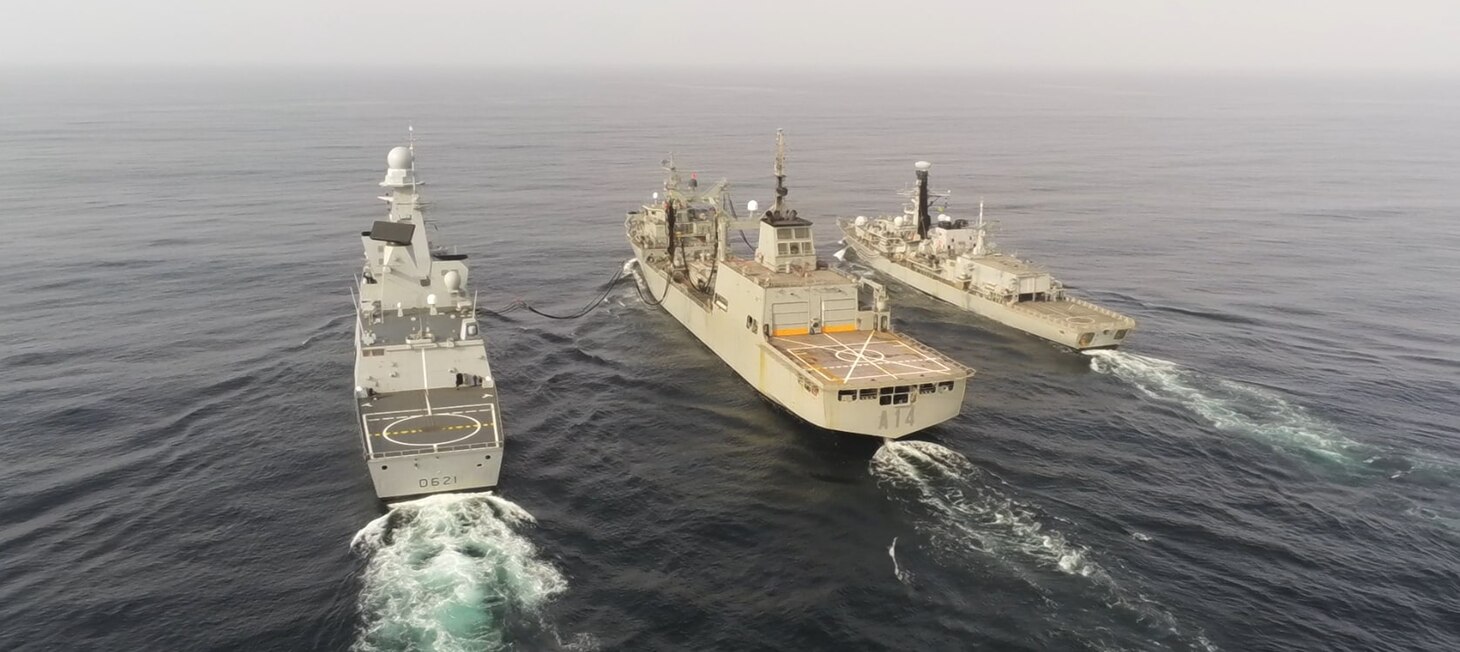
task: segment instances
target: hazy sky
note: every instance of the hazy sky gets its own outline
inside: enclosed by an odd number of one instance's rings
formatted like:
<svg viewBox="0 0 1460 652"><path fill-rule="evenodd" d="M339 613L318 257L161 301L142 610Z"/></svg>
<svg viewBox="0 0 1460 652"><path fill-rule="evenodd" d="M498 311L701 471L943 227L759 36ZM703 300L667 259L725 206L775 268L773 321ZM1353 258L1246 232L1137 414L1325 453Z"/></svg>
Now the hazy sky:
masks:
<svg viewBox="0 0 1460 652"><path fill-rule="evenodd" d="M320 65L610 66L675 65L899 68L912 65L1003 70L1039 69L1353 71L1460 72L1460 0L1003 0L908 0L893 2L862 0L574 0L17 0L6 3L0 40L0 66L171 64L200 65L297 64Z"/></svg>

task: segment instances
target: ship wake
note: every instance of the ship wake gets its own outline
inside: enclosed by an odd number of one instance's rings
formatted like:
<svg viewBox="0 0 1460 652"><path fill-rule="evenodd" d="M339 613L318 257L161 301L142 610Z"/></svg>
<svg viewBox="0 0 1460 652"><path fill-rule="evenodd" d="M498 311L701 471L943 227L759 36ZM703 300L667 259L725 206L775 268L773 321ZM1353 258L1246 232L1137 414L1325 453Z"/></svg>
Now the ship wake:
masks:
<svg viewBox="0 0 1460 652"><path fill-rule="evenodd" d="M890 441L883 444L870 463L870 472L892 500L902 505L915 519L914 528L926 537L936 556L955 563L972 555L995 561L1044 594L1052 585L1073 583L1143 626L1154 638L1183 649L1215 649L1202 635L1185 633L1168 611L1135 592L1124 589L1092 556L1092 552L1047 524L1053 521L1031 506L1012 499L995 486L1001 482L985 473L961 454L935 443L920 441ZM895 571L901 581L908 569L897 567Z"/></svg>
<svg viewBox="0 0 1460 652"><path fill-rule="evenodd" d="M433 650L443 652L474 650L506 650L514 646L515 632L558 639L555 629L545 623L540 609L568 588L566 579L553 565L541 559L535 546L518 531L535 524L535 519L517 504L490 494L442 494L397 504L389 513L371 522L354 537L351 548L367 558L358 606L362 619L353 649L359 652L382 650ZM542 647L592 647L587 639Z"/></svg>
<svg viewBox="0 0 1460 652"><path fill-rule="evenodd" d="M1183 367L1171 361L1119 351L1090 351L1092 369L1127 381L1148 397L1180 405L1218 429L1257 438L1271 445L1339 463L1367 462L1373 464L1393 463L1392 459L1378 458L1341 434L1336 428L1270 390L1216 377Z"/></svg>

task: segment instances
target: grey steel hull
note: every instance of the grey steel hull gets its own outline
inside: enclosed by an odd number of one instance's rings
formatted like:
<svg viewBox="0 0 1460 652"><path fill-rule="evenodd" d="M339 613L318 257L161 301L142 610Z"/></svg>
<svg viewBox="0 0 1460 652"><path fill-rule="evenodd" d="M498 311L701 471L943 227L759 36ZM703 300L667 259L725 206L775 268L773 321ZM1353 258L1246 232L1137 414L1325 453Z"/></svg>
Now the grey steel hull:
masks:
<svg viewBox="0 0 1460 652"><path fill-rule="evenodd" d="M942 278L889 259L870 247L843 222L841 226L845 240L861 261L887 277L962 309L1076 351L1119 348L1134 327L1133 320L1085 301L1069 297L1051 301L1008 303L991 300L957 286Z"/></svg>

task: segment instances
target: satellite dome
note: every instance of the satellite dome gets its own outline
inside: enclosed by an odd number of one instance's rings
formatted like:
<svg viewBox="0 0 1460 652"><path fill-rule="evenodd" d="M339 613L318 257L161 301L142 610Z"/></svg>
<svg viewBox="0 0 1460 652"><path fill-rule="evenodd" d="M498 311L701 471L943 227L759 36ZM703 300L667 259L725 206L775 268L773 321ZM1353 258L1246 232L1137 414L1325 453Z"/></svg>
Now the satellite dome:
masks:
<svg viewBox="0 0 1460 652"><path fill-rule="evenodd" d="M413 153L406 147L400 147L398 146L390 150L387 157L388 167L391 169L411 169L413 161Z"/></svg>
<svg viewBox="0 0 1460 652"><path fill-rule="evenodd" d="M869 219L865 216L859 216L854 220L854 224L858 227L865 227Z"/></svg>
<svg viewBox="0 0 1460 652"><path fill-rule="evenodd" d="M898 216L893 219L893 225L896 227L902 227L905 222L904 216Z"/></svg>
<svg viewBox="0 0 1460 652"><path fill-rule="evenodd" d="M747 211L754 214L758 209L758 202L755 200L750 200L747 204Z"/></svg>
<svg viewBox="0 0 1460 652"><path fill-rule="evenodd" d="M953 218L949 215L945 213L940 213L937 218L937 222L952 222Z"/></svg>
<svg viewBox="0 0 1460 652"><path fill-rule="evenodd" d="M458 292L461 287L461 278L459 273L455 270L448 270L443 275L443 281L449 292Z"/></svg>
<svg viewBox="0 0 1460 652"><path fill-rule="evenodd" d="M931 167L931 163L927 161L919 161L915 163L915 169L921 171L928 171Z"/></svg>

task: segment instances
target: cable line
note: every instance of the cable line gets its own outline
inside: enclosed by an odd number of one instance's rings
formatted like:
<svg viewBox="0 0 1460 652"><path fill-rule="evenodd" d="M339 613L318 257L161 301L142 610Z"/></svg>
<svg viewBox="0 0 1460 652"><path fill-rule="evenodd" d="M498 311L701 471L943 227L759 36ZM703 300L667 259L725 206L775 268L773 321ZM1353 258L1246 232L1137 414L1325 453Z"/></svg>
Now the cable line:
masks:
<svg viewBox="0 0 1460 652"><path fill-rule="evenodd" d="M541 311L525 301L519 301L521 307L537 315L551 319L568 320L580 318L590 313L604 302L613 288L623 276L622 266L605 285L602 293L595 299L573 314L567 315L557 315Z"/></svg>

